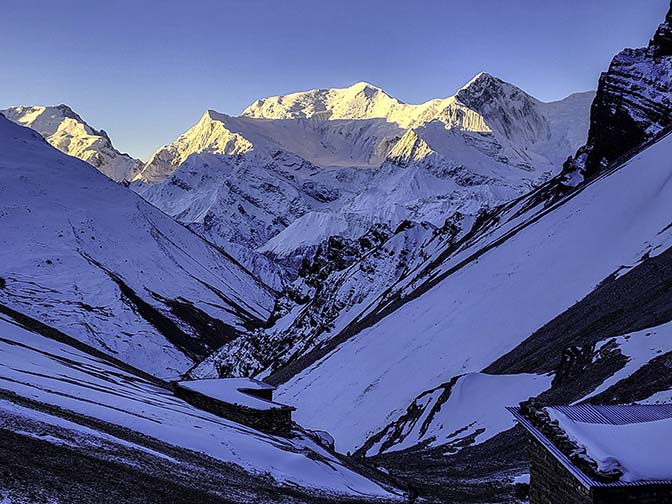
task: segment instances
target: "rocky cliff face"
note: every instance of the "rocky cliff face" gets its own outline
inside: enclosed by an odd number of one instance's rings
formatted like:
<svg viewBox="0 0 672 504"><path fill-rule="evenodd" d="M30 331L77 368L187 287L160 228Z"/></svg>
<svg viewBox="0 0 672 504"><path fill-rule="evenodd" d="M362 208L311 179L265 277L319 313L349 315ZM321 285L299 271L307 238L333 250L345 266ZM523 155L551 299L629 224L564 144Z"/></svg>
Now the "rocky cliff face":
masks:
<svg viewBox="0 0 672 504"><path fill-rule="evenodd" d="M584 178L591 178L620 156L641 144L672 124L672 6L665 21L658 29L646 48L626 49L614 57L607 72L603 73L600 79L597 94L592 106L588 141L565 166L565 172L572 185Z"/></svg>

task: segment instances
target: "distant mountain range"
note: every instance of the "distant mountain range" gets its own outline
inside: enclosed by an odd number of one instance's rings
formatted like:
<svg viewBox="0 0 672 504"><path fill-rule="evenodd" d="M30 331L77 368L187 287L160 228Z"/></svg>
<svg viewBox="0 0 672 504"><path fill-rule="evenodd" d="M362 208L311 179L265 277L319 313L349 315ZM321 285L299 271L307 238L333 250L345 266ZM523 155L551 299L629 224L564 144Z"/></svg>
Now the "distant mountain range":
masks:
<svg viewBox="0 0 672 504"><path fill-rule="evenodd" d="M442 226L446 217L458 210L471 216L526 192L560 171L563 162L583 143L588 127L588 113L593 93L581 93L555 103L542 103L513 86L483 72L452 96L418 105L406 105L373 85L361 82L344 89L315 90L257 101L236 118L209 110L195 126L172 143L156 151L136 177L134 187L146 199L223 247L229 242L262 252L295 273L302 259L333 233L354 239L374 224L383 223L393 226L406 219Z"/></svg>
<svg viewBox="0 0 672 504"><path fill-rule="evenodd" d="M116 181L133 181L132 188L154 205L233 255L272 288L279 291L295 275L303 259L332 234L356 239L376 223L395 226L405 219L442 226L446 218L458 211L472 219L481 211L518 197L559 172L564 161L583 143L588 129L588 112L594 93L578 93L558 102L542 103L516 87L483 72L450 97L415 105L406 104L364 81L347 88L315 90L259 100L236 118L208 110L196 125L172 143L161 148L144 164L116 151L104 131L96 131L67 107L16 107L3 111L8 119L35 129L61 151L85 160Z"/></svg>

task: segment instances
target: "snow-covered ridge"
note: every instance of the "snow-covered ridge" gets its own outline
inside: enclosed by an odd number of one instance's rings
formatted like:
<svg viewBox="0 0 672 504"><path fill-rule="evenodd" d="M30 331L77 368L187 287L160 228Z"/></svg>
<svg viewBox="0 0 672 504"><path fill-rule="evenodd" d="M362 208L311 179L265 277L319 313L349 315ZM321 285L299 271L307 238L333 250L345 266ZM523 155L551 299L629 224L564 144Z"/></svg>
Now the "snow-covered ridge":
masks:
<svg viewBox="0 0 672 504"><path fill-rule="evenodd" d="M258 100L243 111L242 115L253 118L276 119L289 119L312 118L323 120L342 120L378 118L397 123L401 127L408 127L413 117L416 106L406 104L392 97L381 89L366 82L358 82L346 88L316 89L305 92L299 92L283 96L276 96Z"/></svg>
<svg viewBox="0 0 672 504"><path fill-rule="evenodd" d="M18 124L32 128L39 133L53 146L65 153L83 160L87 162L112 179L118 182L131 180L142 166L142 162L116 150L106 132L102 130L95 130L68 106L63 104L56 106L23 106L13 107L0 111L6 118Z"/></svg>
<svg viewBox="0 0 672 504"><path fill-rule="evenodd" d="M208 110L196 124L172 143L162 147L150 158L135 180L147 183L156 183L165 179L192 155L205 154L238 157L248 154L266 158L281 150L300 157L306 161L323 167L338 166L378 166L384 159L388 151L378 144L387 138L401 135L401 129L376 118L368 118L362 121L351 119L339 121L322 121L314 119L284 120L257 119L244 116L235 117Z"/></svg>
<svg viewBox="0 0 672 504"><path fill-rule="evenodd" d="M59 152L35 132L0 117L0 303L53 326L71 336L148 372L164 377L178 376L220 345L244 331L264 324L274 304L273 293L235 261L122 186L111 181L88 164Z"/></svg>
<svg viewBox="0 0 672 504"><path fill-rule="evenodd" d="M440 118L451 127L474 132L489 132L496 129L510 138L526 136L529 143L541 140L550 133L545 126L542 115L554 116L552 109L563 101L546 103L537 100L515 86L482 71L459 89L454 96L432 99L420 104L407 104L389 95L380 88L362 81L346 88L319 89L282 96L275 96L258 100L243 111L242 116L267 119L298 119L312 118L322 120L347 120L380 119L396 124L403 129L411 129ZM589 92L573 94L573 98L591 96ZM578 124L582 118L576 117ZM530 126L529 121L537 122ZM585 135L577 140L582 141Z"/></svg>

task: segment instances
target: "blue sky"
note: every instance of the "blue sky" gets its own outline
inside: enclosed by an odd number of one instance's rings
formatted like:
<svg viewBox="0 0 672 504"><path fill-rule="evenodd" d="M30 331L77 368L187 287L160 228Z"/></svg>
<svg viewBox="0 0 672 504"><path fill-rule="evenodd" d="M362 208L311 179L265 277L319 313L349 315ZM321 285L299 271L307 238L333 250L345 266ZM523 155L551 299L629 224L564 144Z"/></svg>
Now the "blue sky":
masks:
<svg viewBox="0 0 672 504"><path fill-rule="evenodd" d="M479 71L486 71L515 84L544 101L558 99L573 92L594 88L598 77L618 50L645 45L667 10L668 0L458 0L100 0L1 0L0 108L21 104L69 104L93 126L107 130L117 147L143 159L193 125L207 108L234 115L257 98L319 87L345 86L362 79L379 86L397 98L412 103L450 95Z"/></svg>

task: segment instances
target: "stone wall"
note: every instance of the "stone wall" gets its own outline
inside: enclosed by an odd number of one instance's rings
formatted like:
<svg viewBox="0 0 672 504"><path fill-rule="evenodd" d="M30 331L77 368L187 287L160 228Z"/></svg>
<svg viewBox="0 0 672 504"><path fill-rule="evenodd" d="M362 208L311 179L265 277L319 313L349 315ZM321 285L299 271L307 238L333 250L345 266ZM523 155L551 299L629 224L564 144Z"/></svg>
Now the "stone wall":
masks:
<svg viewBox="0 0 672 504"><path fill-rule="evenodd" d="M292 427L292 408L286 407L281 409L263 410L256 410L242 406L233 405L217 400L175 384L174 387L175 395L196 407L233 421L273 435L288 437Z"/></svg>
<svg viewBox="0 0 672 504"><path fill-rule="evenodd" d="M579 482L544 446L535 439L531 438L529 446L530 466L530 504L589 504L593 502L590 491Z"/></svg>
<svg viewBox="0 0 672 504"><path fill-rule="evenodd" d="M616 488L597 488L593 490L595 504L672 504L672 485L651 485L640 487L636 486Z"/></svg>
<svg viewBox="0 0 672 504"><path fill-rule="evenodd" d="M659 485L637 486L603 488L599 487L587 489L540 443L536 439L530 438L529 452L530 464L530 504L672 504L672 485Z"/></svg>

